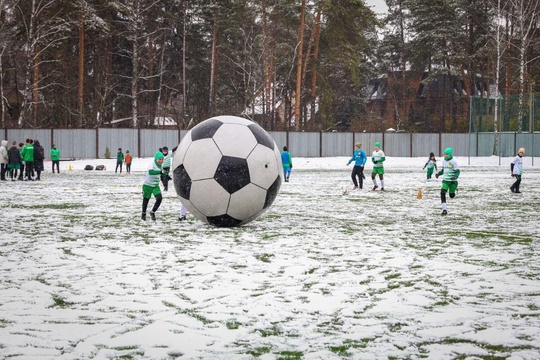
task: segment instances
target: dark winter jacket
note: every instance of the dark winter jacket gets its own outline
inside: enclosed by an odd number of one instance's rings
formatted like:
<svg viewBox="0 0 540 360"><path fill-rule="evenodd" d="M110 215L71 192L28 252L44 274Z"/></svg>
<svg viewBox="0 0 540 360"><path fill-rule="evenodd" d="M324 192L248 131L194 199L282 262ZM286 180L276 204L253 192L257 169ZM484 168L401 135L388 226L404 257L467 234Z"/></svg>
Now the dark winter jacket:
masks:
<svg viewBox="0 0 540 360"><path fill-rule="evenodd" d="M8 151L8 156L9 164L17 164L21 163L22 160L19 148L16 146L12 146Z"/></svg>
<svg viewBox="0 0 540 360"><path fill-rule="evenodd" d="M44 148L40 145L39 141L36 140L34 143L34 167L36 171L44 171L44 163L43 165L44 157Z"/></svg>

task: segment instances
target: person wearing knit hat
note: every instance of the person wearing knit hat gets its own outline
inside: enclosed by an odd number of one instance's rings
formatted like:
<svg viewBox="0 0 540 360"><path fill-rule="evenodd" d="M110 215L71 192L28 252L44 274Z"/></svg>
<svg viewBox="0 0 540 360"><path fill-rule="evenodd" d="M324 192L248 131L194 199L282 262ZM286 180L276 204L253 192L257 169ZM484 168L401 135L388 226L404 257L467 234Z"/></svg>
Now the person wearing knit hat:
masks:
<svg viewBox="0 0 540 360"><path fill-rule="evenodd" d="M358 188L363 189L363 181L364 177L363 173L365 164L367 160L367 157L364 151L361 149L362 145L359 141L355 145L354 151L352 156L348 162L347 167L353 160L355 163L352 172L351 176L354 186L353 190L357 190Z"/></svg>
<svg viewBox="0 0 540 360"><path fill-rule="evenodd" d="M379 175L381 186L381 191L385 191L384 184L384 170L383 163L385 160L385 154L380 148L381 145L380 142L374 142L374 150L372 154L372 158L373 166L372 173L371 177L373 182L373 186L372 191L376 190L379 187L376 180L376 176Z"/></svg>
<svg viewBox="0 0 540 360"><path fill-rule="evenodd" d="M153 160L149 167L142 187L143 193L142 214L141 219L146 221L146 215L147 209L151 196L154 195L155 199L155 203L150 213L152 221L156 221L155 213L158 209L162 201L162 197L160 187L160 177L162 173L162 166L164 159L164 154L158 151L155 155Z"/></svg>
<svg viewBox="0 0 540 360"><path fill-rule="evenodd" d="M511 176L516 178L516 180L510 188L510 190L514 193L521 193L519 188L520 186L522 174L523 166L523 160L522 158L525 154L525 148L521 147L518 151L517 155L511 163L510 165L511 167Z"/></svg>
<svg viewBox="0 0 540 360"><path fill-rule="evenodd" d="M436 174L436 179L443 174L443 179L441 189L441 197L442 215L447 215L446 193L448 192L451 198L455 197L458 186L458 182L457 180L460 174L460 170L456 161L453 157L453 152L452 148L446 148L443 153L444 157L442 165L442 169Z"/></svg>
<svg viewBox="0 0 540 360"><path fill-rule="evenodd" d="M434 170L437 171L437 167L436 160L435 156L433 152L431 152L427 161L422 169L423 170L427 169L427 177L426 181L429 182L431 181L432 173L433 175Z"/></svg>

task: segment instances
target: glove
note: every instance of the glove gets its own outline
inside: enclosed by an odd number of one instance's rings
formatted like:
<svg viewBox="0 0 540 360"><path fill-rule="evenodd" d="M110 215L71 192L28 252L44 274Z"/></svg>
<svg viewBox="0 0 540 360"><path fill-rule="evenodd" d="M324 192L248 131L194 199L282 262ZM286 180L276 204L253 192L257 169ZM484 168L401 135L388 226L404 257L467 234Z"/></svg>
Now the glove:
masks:
<svg viewBox="0 0 540 360"><path fill-rule="evenodd" d="M515 177L515 174L513 173L510 175L513 177Z"/></svg>
<svg viewBox="0 0 540 360"><path fill-rule="evenodd" d="M451 177L452 182L453 181L457 180L457 178L455 177Z"/></svg>
<svg viewBox="0 0 540 360"><path fill-rule="evenodd" d="M379 162L376 160L374 160L373 163L376 164Z"/></svg>
<svg viewBox="0 0 540 360"><path fill-rule="evenodd" d="M290 165L291 170L293 167L292 162Z"/></svg>
<svg viewBox="0 0 540 360"><path fill-rule="evenodd" d="M349 163L348 161L347 166L350 165L350 161Z"/></svg>
<svg viewBox="0 0 540 360"><path fill-rule="evenodd" d="M438 177L441 176L437 173L436 172L435 176L438 180Z"/></svg>

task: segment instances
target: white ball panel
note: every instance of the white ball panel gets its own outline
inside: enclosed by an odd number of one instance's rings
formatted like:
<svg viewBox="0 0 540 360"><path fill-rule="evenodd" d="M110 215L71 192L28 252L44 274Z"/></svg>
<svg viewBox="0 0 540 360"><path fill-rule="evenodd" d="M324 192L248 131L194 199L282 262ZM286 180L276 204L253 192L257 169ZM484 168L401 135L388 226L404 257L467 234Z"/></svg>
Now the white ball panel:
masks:
<svg viewBox="0 0 540 360"><path fill-rule="evenodd" d="M275 152L267 147L259 144L255 148L247 159L250 174L251 182L267 190L273 183L280 172L282 172L281 160L275 156Z"/></svg>
<svg viewBox="0 0 540 360"><path fill-rule="evenodd" d="M257 144L256 139L251 131L247 126L234 124L225 124L218 129L213 138L223 155L228 156L242 158L246 158Z"/></svg>
<svg viewBox="0 0 540 360"><path fill-rule="evenodd" d="M264 206L266 194L265 190L253 184L249 184L233 194L231 196L229 208L227 214L237 219L243 220L261 211Z"/></svg>
<svg viewBox="0 0 540 360"><path fill-rule="evenodd" d="M213 177L219 163L221 159L222 155L213 140L211 138L207 139L203 139L192 142L186 152L184 159L184 166L192 181L202 179L208 179Z"/></svg>
<svg viewBox="0 0 540 360"><path fill-rule="evenodd" d="M192 182L190 196L191 202L196 209L206 216L216 216L226 214L229 203L230 197L228 192L223 188L213 179L196 181Z"/></svg>
<svg viewBox="0 0 540 360"><path fill-rule="evenodd" d="M275 154L277 161L279 170L279 174L281 178L282 182L284 179L283 166L281 156L281 154L277 146L277 144L274 149Z"/></svg>
<svg viewBox="0 0 540 360"><path fill-rule="evenodd" d="M183 163L184 157L185 157L186 151L189 147L192 141L191 140L191 132L188 132L184 138L182 138L180 143L177 148L173 156L172 168L173 170L178 166Z"/></svg>
<svg viewBox="0 0 540 360"><path fill-rule="evenodd" d="M208 223L208 222L205 215L198 210L190 201L179 196L181 203L186 206L187 211L197 218L198 219L206 223Z"/></svg>

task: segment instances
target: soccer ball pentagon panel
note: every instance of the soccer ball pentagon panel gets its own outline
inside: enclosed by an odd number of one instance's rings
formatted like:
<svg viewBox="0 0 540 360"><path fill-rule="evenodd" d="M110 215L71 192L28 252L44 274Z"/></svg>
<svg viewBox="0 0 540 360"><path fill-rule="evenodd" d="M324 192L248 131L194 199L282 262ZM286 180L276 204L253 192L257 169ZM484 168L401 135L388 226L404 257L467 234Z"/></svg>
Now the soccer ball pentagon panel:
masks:
<svg viewBox="0 0 540 360"><path fill-rule="evenodd" d="M272 137L258 124L243 118L231 116L218 116L203 121L188 132L179 145L173 157L173 178L175 189L182 202L195 217L205 223L221 227L231 227L245 224L255 219L271 205L276 198L283 179L281 155Z"/></svg>

